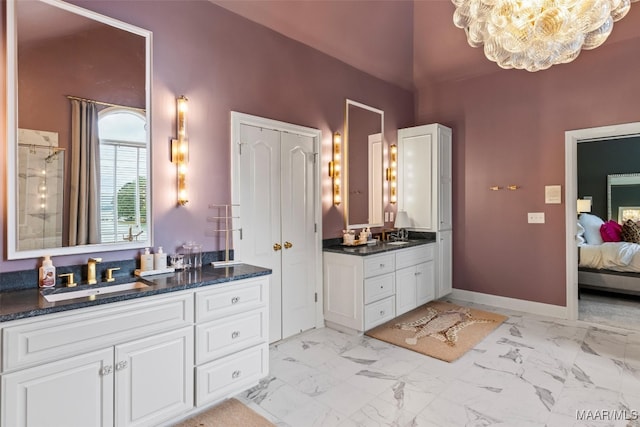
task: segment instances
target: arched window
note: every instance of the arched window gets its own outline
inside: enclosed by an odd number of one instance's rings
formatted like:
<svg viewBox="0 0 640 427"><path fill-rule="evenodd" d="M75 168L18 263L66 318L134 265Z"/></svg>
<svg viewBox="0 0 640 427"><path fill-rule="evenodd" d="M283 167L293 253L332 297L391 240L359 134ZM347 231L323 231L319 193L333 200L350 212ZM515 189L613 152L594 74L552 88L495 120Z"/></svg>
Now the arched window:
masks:
<svg viewBox="0 0 640 427"><path fill-rule="evenodd" d="M131 230L133 234L142 233L137 240L147 240L147 160L146 120L144 114L135 110L117 107L110 107L99 112L100 169L101 243L122 242L124 236L128 236Z"/></svg>

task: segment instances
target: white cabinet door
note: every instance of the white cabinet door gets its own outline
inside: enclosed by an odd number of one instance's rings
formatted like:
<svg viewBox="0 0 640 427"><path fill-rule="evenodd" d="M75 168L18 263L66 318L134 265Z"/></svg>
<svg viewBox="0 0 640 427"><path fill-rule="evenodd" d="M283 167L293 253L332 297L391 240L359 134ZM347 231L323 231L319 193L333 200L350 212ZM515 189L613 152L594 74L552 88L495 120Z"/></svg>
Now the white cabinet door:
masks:
<svg viewBox="0 0 640 427"><path fill-rule="evenodd" d="M399 129L398 135L398 210L406 211L411 222L411 228L430 231L435 230L433 205L433 180L432 173L433 169L432 158L434 140L432 135L428 132L428 126L420 126L415 128Z"/></svg>
<svg viewBox="0 0 640 427"><path fill-rule="evenodd" d="M416 270L415 265L411 267L405 268L396 271L396 317L415 308L417 303L416 286Z"/></svg>
<svg viewBox="0 0 640 427"><path fill-rule="evenodd" d="M441 297L450 294L452 291L452 230L438 232L439 237L438 248L438 256L437 260L438 266L437 278L438 288L437 297Z"/></svg>
<svg viewBox="0 0 640 427"><path fill-rule="evenodd" d="M188 410L193 407L194 378L193 365L194 354L193 327L186 327L181 329L120 345L115 347L115 378L116 420L118 426L154 425Z"/></svg>
<svg viewBox="0 0 640 427"><path fill-rule="evenodd" d="M450 129L443 127L439 127L438 134L439 167L438 212L439 230L447 230L452 228L452 134Z"/></svg>
<svg viewBox="0 0 640 427"><path fill-rule="evenodd" d="M363 262L362 257L325 252L324 257L324 308L325 320L359 331L363 330L364 323L363 314Z"/></svg>
<svg viewBox="0 0 640 427"><path fill-rule="evenodd" d="M54 426L77 427L98 426L102 427L113 426L113 347L82 355L3 375L2 380L2 406L1 410L3 427L50 427Z"/></svg>
<svg viewBox="0 0 640 427"><path fill-rule="evenodd" d="M419 264L415 267L416 271L416 284L417 306L427 303L435 298L435 261L429 261L424 263Z"/></svg>

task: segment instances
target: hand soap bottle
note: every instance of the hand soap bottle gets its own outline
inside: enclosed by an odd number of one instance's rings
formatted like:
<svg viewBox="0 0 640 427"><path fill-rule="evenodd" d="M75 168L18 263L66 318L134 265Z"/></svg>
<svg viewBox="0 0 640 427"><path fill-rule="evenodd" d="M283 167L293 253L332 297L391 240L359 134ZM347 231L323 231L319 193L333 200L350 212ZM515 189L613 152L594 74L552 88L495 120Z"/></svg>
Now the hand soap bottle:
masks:
<svg viewBox="0 0 640 427"><path fill-rule="evenodd" d="M52 262L49 255L46 255L39 270L39 287L51 287L55 286L56 269Z"/></svg>
<svg viewBox="0 0 640 427"><path fill-rule="evenodd" d="M145 248L145 253L140 255L140 270L143 271L149 271L154 269L154 258L152 253L151 255L149 248Z"/></svg>
<svg viewBox="0 0 640 427"><path fill-rule="evenodd" d="M167 257L163 250L162 246L159 246L158 249L154 255L154 269L157 270L162 270L167 268Z"/></svg>

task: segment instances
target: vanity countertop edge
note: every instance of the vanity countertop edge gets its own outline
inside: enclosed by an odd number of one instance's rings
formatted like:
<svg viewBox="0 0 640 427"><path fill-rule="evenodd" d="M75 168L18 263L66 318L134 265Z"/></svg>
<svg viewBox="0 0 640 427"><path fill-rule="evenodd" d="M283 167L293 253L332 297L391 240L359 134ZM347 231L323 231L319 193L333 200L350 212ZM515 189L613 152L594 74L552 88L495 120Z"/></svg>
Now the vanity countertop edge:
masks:
<svg viewBox="0 0 640 427"><path fill-rule="evenodd" d="M61 312L75 309L112 303L161 294L209 286L268 275L272 273L271 269L245 264L234 265L234 266L218 268L208 265L196 270L186 270L155 276L122 278L114 283L91 285L91 287L109 286L134 281L139 281L148 284L147 288L79 298L64 301L52 302L47 302L40 292L41 288L32 288L12 291L0 292L0 323L20 319ZM63 288L72 290L81 289L80 285L76 288ZM90 285L82 285L83 288Z"/></svg>
<svg viewBox="0 0 640 427"><path fill-rule="evenodd" d="M431 239L411 239L405 244L398 245L390 244L390 242L379 242L375 245L365 245L355 246L337 245L325 247L323 248L323 252L330 252L349 255L364 256L372 255L414 247L422 245L431 244L436 242L435 238Z"/></svg>

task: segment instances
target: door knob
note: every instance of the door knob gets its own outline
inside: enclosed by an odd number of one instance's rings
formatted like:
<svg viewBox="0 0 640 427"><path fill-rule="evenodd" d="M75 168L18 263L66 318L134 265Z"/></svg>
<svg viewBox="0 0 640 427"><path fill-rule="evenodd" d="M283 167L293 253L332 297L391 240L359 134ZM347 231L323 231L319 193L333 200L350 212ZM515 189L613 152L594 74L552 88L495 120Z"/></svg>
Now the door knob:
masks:
<svg viewBox="0 0 640 427"><path fill-rule="evenodd" d="M287 241L286 241L284 245L285 249L288 249L292 247L293 246L292 243L291 243Z"/></svg>
<svg viewBox="0 0 640 427"><path fill-rule="evenodd" d="M273 250L276 251L278 251L282 249L282 247L279 243L275 243L273 246Z"/></svg>

